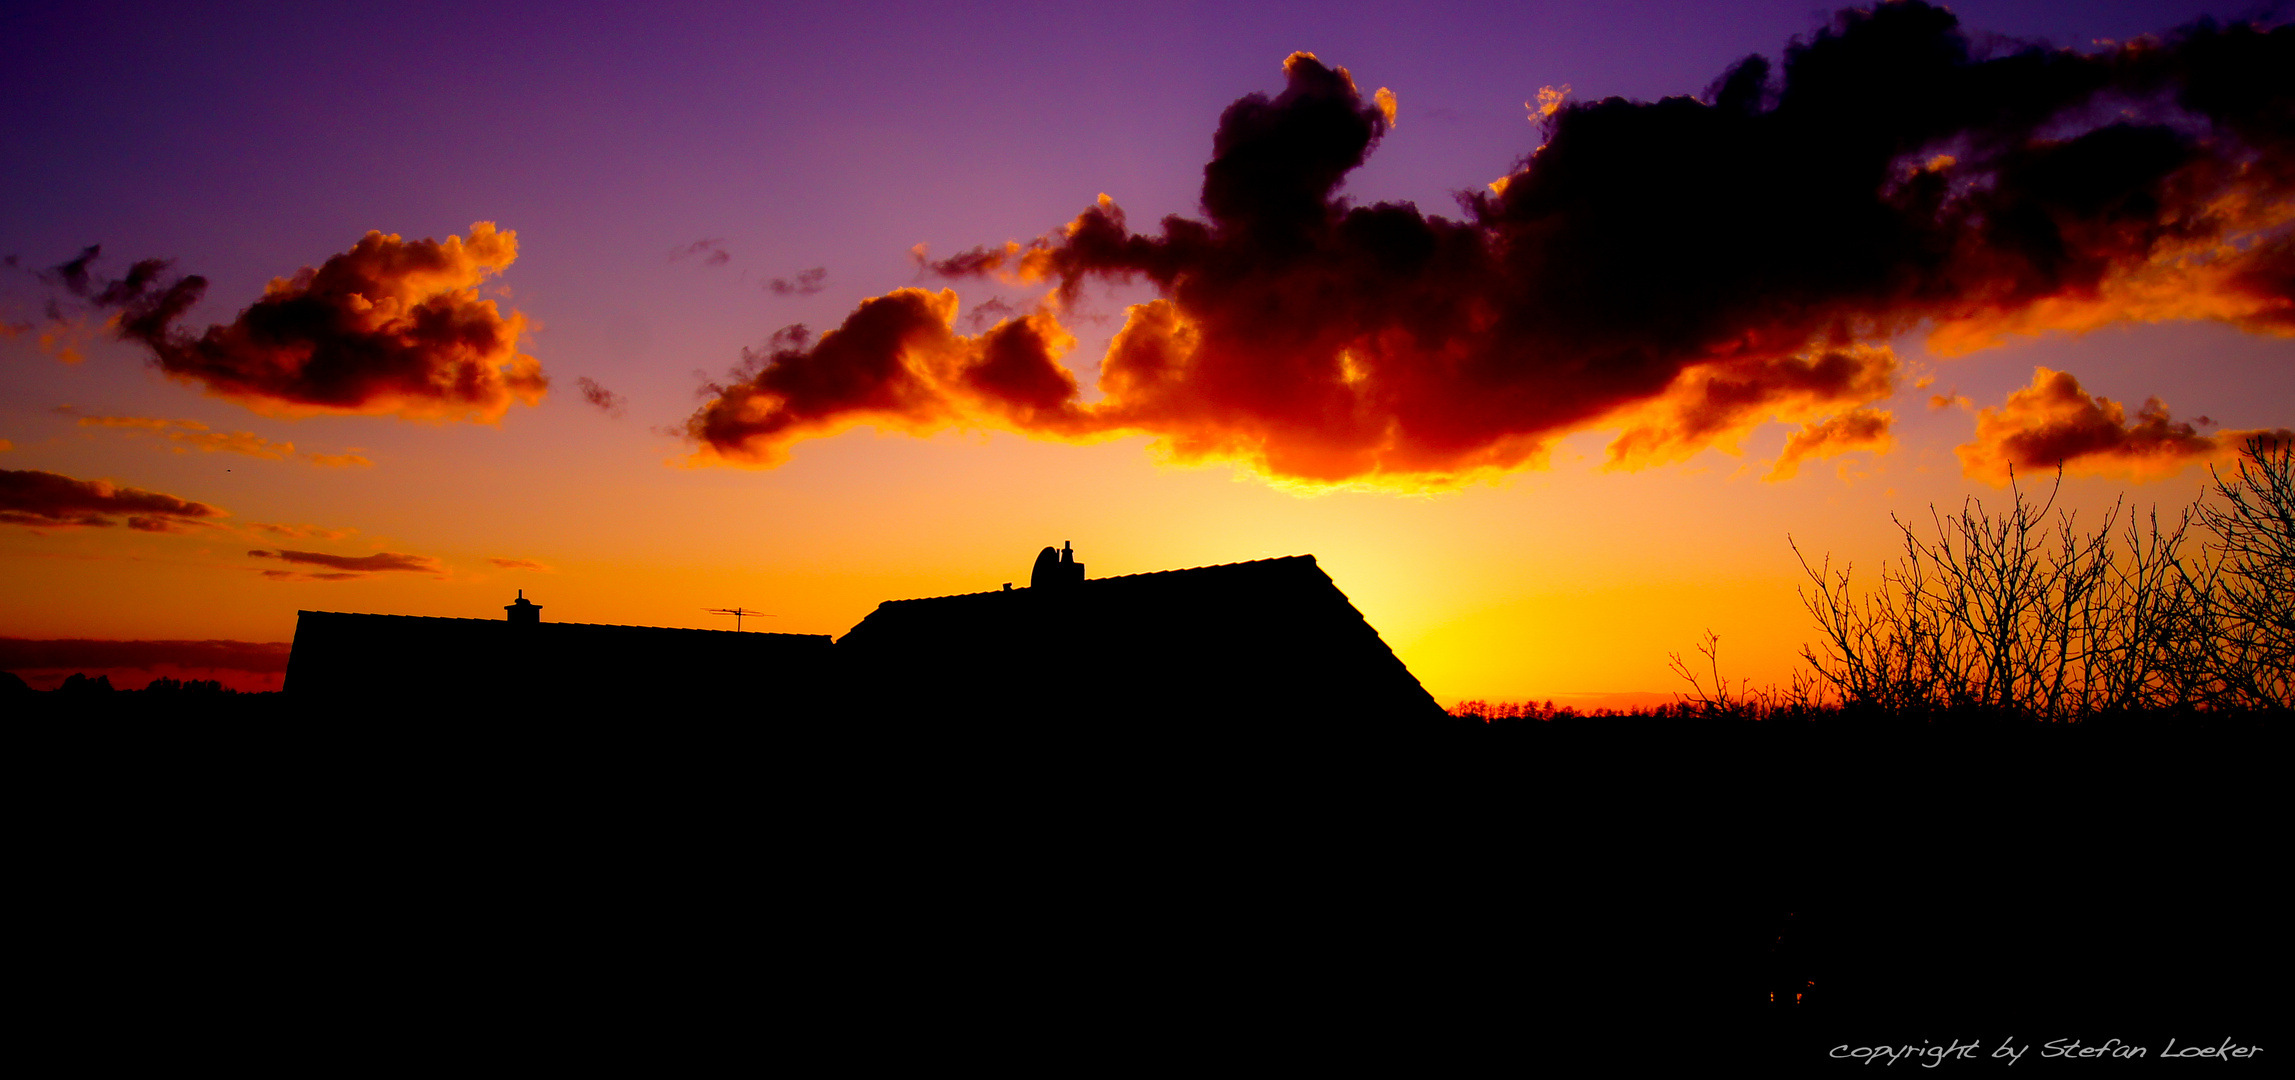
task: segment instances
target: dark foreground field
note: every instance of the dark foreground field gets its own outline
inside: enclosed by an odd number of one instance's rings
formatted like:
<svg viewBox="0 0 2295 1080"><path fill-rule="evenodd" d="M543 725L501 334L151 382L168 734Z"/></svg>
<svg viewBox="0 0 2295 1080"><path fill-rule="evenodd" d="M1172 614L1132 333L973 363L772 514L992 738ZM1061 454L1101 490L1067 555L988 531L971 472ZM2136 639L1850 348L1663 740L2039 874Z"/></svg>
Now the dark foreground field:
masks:
<svg viewBox="0 0 2295 1080"><path fill-rule="evenodd" d="M1261 1065L1400 1048L1414 1061L1493 1050L1520 1063L1677 1058L1826 1065L1831 1047L1984 1039L2273 1044L2284 1021L2283 718L2144 718L2070 725L1620 718L1334 730L1309 719L1008 727L986 717L753 719L713 709L549 719L493 715L313 717L282 696L218 696L202 710L152 712L121 693L99 709L65 709L50 695L15 712L6 759L24 820L22 861L46 1014L64 1022L223 1010L189 1039L254 1047L271 1024L342 1033L467 1031L557 1042L661 1031L652 1053L672 1056L729 1036L762 1063L796 1042L833 1042L852 1063L919 1053L1020 1065L1202 1060L1214 1038L1243 1037Z"/></svg>

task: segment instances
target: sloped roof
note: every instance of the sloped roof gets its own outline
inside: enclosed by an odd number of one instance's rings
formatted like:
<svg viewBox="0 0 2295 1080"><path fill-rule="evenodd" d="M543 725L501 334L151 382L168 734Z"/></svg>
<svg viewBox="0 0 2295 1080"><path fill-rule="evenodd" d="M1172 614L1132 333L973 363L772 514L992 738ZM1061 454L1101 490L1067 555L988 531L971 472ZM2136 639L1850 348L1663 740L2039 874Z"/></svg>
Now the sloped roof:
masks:
<svg viewBox="0 0 2295 1080"><path fill-rule="evenodd" d="M780 689L809 678L831 653L829 636L557 622L517 624L507 620L301 611L284 684L289 693L304 697L353 702L382 699L470 700L501 696L644 697L675 699L756 696L762 683Z"/></svg>
<svg viewBox="0 0 2295 1080"><path fill-rule="evenodd" d="M744 639L797 639L816 640L828 636L708 628L660 627L635 625L556 622L546 620L523 628L529 632L536 629L553 633L561 631L689 635L722 635ZM312 611L298 611L298 617L316 617L332 620L386 620L379 625L404 624L408 629L418 630L425 626L445 627L450 624L508 627L514 625L502 618L446 617Z"/></svg>
<svg viewBox="0 0 2295 1080"><path fill-rule="evenodd" d="M840 665L852 682L874 678L866 691L903 709L978 701L1030 714L1121 711L1145 715L1179 712L1308 718L1327 714L1407 717L1441 710L1310 555L1085 580L1066 585L885 602L837 642Z"/></svg>

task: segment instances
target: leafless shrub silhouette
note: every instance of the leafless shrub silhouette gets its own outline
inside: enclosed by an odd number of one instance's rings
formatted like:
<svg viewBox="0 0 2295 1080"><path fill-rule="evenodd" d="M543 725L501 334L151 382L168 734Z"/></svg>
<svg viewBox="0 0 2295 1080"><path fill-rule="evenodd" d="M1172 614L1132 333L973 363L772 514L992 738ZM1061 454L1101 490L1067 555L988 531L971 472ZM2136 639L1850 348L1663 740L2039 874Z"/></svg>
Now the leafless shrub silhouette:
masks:
<svg viewBox="0 0 2295 1080"><path fill-rule="evenodd" d="M1689 684L1690 692L1677 695L1679 708L1685 713L1702 717L1765 720L1789 717L1804 718L1823 706L1822 682L1813 673L1793 672L1788 687L1753 688L1750 679L1740 678L1734 691L1720 669L1718 634L1708 629L1694 648L1706 661L1707 674L1699 675L1680 653L1669 653L1669 670ZM1709 692L1704 683L1709 676L1715 686Z"/></svg>
<svg viewBox="0 0 2295 1080"><path fill-rule="evenodd" d="M2156 509L2140 521L2117 503L2091 532L2054 507L2063 474L2044 500L2034 500L2011 480L2009 507L1996 514L1971 496L1957 515L1932 512L1929 531L1896 519L1904 552L1881 568L1879 587L1860 593L1848 567L1836 572L1794 547L1810 583L1799 593L1821 636L1801 654L1810 672L1789 690L1767 692L1771 706L1843 706L1891 714L1949 712L2054 721L2136 711L2287 708L2295 696L2295 485L2288 446L2256 439L2246 446L2236 479L2214 474L2214 495L2165 522ZM1684 700L1718 712L1760 711L1762 696L1748 689L1707 691L1676 654L1673 667L1695 692ZM1718 683L1717 637L1699 645ZM2209 544L2193 532L2195 520L2214 538Z"/></svg>
<svg viewBox="0 0 2295 1080"><path fill-rule="evenodd" d="M2295 445L2258 438L2247 443L2234 480L2214 473L2215 489L2221 503L2200 505L2199 518L2216 538L2216 558L2208 579L2209 621L2218 633L2210 655L2224 703L2237 706L2295 708Z"/></svg>

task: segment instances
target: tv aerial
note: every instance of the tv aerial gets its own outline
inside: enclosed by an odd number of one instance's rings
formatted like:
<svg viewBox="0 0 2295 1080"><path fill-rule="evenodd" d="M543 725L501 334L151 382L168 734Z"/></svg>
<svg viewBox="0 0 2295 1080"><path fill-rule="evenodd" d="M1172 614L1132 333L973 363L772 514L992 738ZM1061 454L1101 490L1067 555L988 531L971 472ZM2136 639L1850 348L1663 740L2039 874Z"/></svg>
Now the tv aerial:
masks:
<svg viewBox="0 0 2295 1080"><path fill-rule="evenodd" d="M742 617L776 617L770 614L758 612L740 607L728 608L703 609L709 613L733 616L736 620L736 632L740 631Z"/></svg>

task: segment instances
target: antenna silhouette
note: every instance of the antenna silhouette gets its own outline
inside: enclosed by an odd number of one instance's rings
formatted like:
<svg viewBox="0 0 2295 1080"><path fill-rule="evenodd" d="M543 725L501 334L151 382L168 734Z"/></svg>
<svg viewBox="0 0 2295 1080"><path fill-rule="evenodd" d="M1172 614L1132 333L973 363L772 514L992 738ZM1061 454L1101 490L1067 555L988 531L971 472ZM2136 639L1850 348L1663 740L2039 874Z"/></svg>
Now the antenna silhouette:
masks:
<svg viewBox="0 0 2295 1080"><path fill-rule="evenodd" d="M709 613L734 616L736 620L736 631L740 630L741 620L744 616L753 617L776 617L770 614L757 612L740 607L733 608L703 609Z"/></svg>

